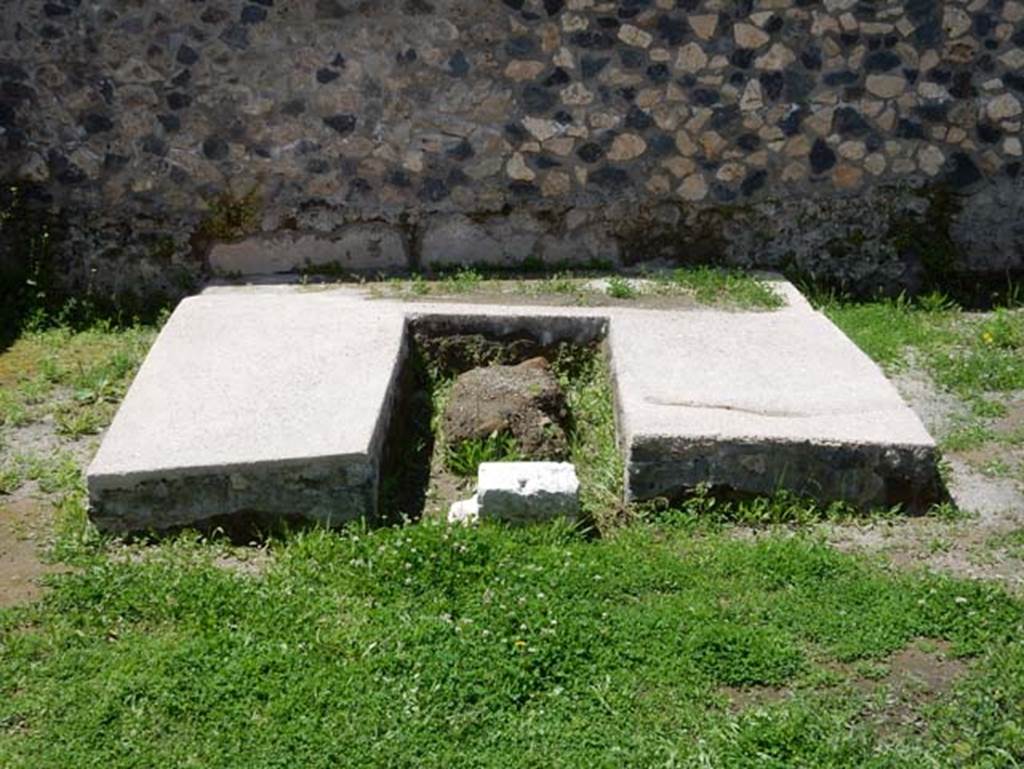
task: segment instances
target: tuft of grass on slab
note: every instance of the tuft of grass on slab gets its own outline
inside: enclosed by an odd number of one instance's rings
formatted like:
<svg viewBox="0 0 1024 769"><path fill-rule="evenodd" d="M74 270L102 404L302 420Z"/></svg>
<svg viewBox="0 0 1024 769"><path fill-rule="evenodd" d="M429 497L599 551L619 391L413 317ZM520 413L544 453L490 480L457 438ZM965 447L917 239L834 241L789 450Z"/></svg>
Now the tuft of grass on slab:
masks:
<svg viewBox="0 0 1024 769"><path fill-rule="evenodd" d="M784 305L782 298L765 282L743 272L705 266L675 269L667 276L655 276L657 290L672 290L689 292L700 302L706 304L726 304L749 309L776 309Z"/></svg>
<svg viewBox="0 0 1024 769"><path fill-rule="evenodd" d="M700 304L755 310L772 310L784 305L783 299L771 288L771 284L745 272L712 267L700 266L679 268L667 273L645 274L635 278L589 270L566 270L534 278L517 277L514 271L497 271L465 267L444 273L432 279L419 274L407 279L392 279L382 284L370 284L372 293L377 296L392 295L408 298L435 295L507 294L512 298L517 294L534 297L547 295L568 297L578 304L599 304L604 297L627 300L651 296L669 296L690 297ZM601 278L607 278L603 286L596 281Z"/></svg>
<svg viewBox="0 0 1024 769"><path fill-rule="evenodd" d="M620 276L613 276L608 279L605 291L608 296L617 299L632 299L640 295L641 291L628 279Z"/></svg>

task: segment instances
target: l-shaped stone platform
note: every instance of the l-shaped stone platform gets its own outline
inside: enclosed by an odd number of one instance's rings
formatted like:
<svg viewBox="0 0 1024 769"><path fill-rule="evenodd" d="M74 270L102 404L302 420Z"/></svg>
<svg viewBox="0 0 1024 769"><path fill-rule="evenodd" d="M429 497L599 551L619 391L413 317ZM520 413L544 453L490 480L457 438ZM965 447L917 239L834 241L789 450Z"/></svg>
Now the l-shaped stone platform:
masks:
<svg viewBox="0 0 1024 769"><path fill-rule="evenodd" d="M529 332L545 341L604 337L614 378L619 443L626 459L626 493L629 501L674 495L701 484L741 494L767 493L783 488L824 500L842 499L862 507L904 504L910 511L920 511L943 496L934 441L875 364L786 282L776 283L787 305L776 311L742 312L708 308L666 310L616 306L590 308L403 301L377 298L356 287L307 288L296 286L216 288L183 301L173 313L142 366L87 473L91 513L100 529L117 532L164 529L237 513L300 517L329 524L375 515L385 438L394 409L411 324Z"/></svg>

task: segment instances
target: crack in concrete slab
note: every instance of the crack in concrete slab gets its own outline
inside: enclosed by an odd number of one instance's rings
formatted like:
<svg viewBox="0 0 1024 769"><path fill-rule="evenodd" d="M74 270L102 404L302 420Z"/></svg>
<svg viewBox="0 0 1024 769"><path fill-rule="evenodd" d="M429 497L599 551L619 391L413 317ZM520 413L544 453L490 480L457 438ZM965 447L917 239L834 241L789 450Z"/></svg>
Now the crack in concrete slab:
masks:
<svg viewBox="0 0 1024 769"><path fill-rule="evenodd" d="M775 418L825 416L825 413L818 414L804 413L792 411L750 408L726 404L714 404L691 401L677 401L649 396L645 396L644 401L653 405L687 408L693 408L715 410L723 410Z"/></svg>
<svg viewBox="0 0 1024 769"><path fill-rule="evenodd" d="M846 409L835 409L816 411L802 411L751 407L729 404L720 404L695 401L665 399L654 396L644 396L644 402L654 405L663 406L712 410L720 410L773 418L809 418L864 414L882 412L888 409L866 409L862 407Z"/></svg>

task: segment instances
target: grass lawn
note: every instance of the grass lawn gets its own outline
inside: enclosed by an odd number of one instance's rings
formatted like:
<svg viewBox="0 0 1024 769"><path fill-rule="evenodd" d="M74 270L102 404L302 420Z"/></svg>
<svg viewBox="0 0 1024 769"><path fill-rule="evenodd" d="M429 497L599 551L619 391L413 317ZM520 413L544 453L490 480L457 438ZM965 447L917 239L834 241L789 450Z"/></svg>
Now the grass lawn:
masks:
<svg viewBox="0 0 1024 769"><path fill-rule="evenodd" d="M98 556L78 573L61 577L42 604L3 614L0 716L0 764L11 767L220 766L738 766L1010 766L1024 754L1024 607L995 587L936 576L898 575L804 537L768 534L752 542L693 528L685 518L635 526L600 542L554 527L511 532L492 526L450 529L440 525L299 535L273 547L271 565L256 575L215 566L216 546L182 538L134 557ZM887 666L895 651L941 641L947 655L966 659L966 673L947 690L908 693L892 704ZM753 690L765 703L736 710L726 687ZM883 669L859 673L865 660ZM900 709L912 717L886 719Z"/></svg>
<svg viewBox="0 0 1024 769"><path fill-rule="evenodd" d="M729 506L699 495L681 509L639 509L603 518L601 536L560 526L450 528L436 523L293 533L252 548L187 533L155 543L111 541L98 537L85 520L81 469L156 331L153 327L100 325L80 332L59 328L29 330L0 357L0 511L36 499L57 507L42 552L60 566L40 600L0 609L0 767L334 767L339 766L1016 767L1024 761L1024 601L999 583L895 565L882 556L840 551L827 542L817 523L834 515L782 496ZM953 430L976 430L980 448L1017 449L1007 422L1015 407L1010 395L1024 388L1023 316L1018 309L969 315L934 297L926 302L823 303L828 315L892 373L916 364L964 408ZM573 457L590 481L587 503L600 519L602 476L613 470L601 378L590 375L569 394L594 425L573 438ZM1024 556L1020 530L990 537L993 546ZM936 526L963 526L963 518L944 509L927 519Z"/></svg>

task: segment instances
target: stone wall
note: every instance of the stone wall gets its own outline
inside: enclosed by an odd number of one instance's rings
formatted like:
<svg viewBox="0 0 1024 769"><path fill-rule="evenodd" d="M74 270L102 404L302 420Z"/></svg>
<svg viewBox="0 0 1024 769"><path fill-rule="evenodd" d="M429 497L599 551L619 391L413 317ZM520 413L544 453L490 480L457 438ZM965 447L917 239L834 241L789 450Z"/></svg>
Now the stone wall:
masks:
<svg viewBox="0 0 1024 769"><path fill-rule="evenodd" d="M784 269L862 290L928 287L952 278L971 279L1019 273L1024 265L1024 184L1021 129L1024 92L1024 2L1018 0L381 0L30 0L6 4L0 23L0 176L20 185L31 210L55 215L54 251L65 286L99 295L182 293L212 271L244 273L293 269L308 263L365 271L427 268L446 263L561 264L703 261Z"/></svg>

